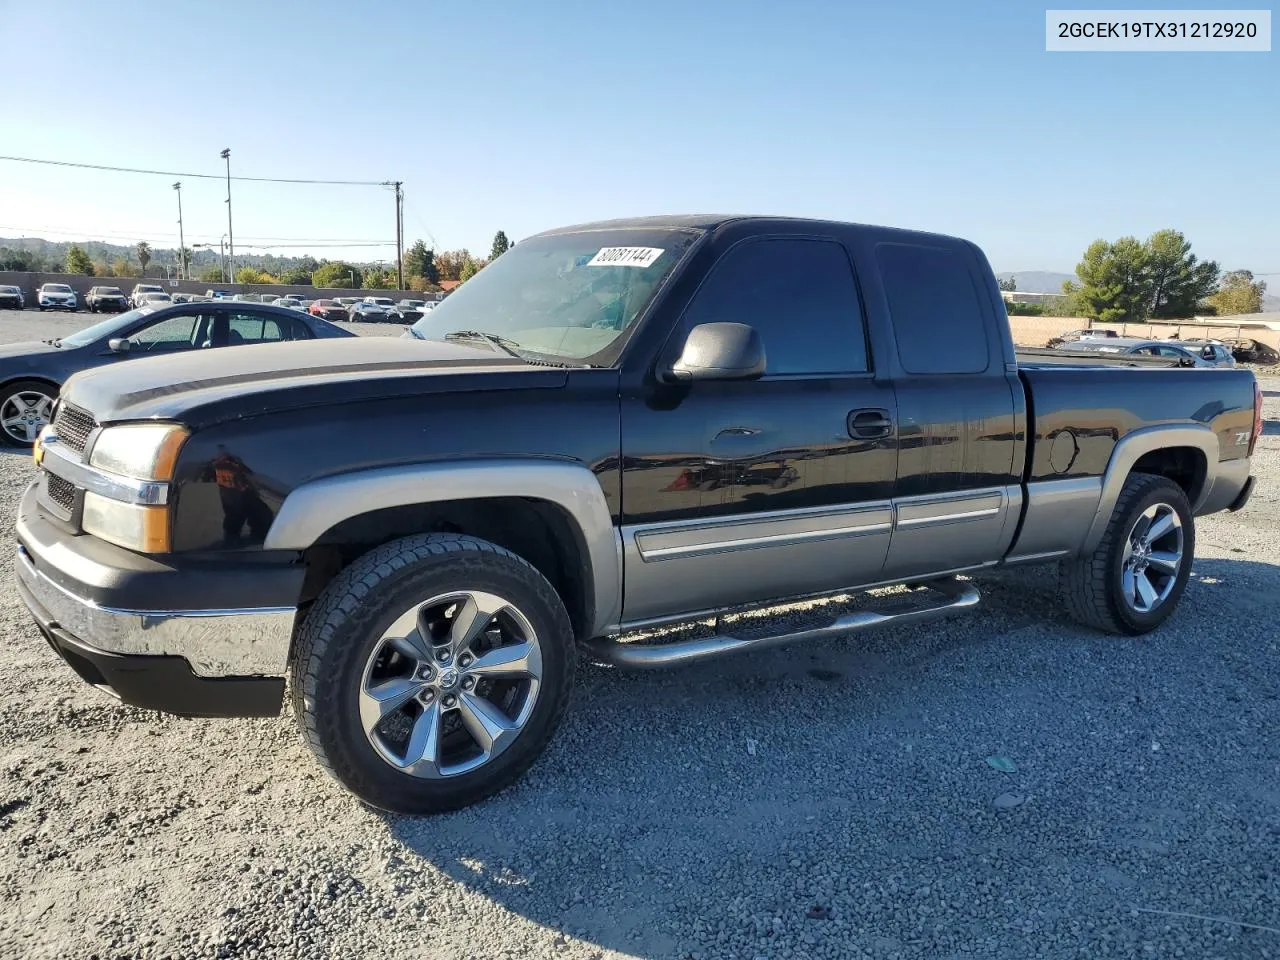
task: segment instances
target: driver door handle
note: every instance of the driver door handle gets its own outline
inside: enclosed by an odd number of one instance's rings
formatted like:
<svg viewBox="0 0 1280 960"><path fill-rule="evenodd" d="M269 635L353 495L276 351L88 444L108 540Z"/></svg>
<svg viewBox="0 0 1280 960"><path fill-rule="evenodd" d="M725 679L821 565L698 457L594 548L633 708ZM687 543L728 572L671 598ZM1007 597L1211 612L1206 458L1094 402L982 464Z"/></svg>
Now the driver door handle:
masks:
<svg viewBox="0 0 1280 960"><path fill-rule="evenodd" d="M893 432L893 423L889 415L889 411L882 408L865 408L856 410L850 412L847 419L848 432L851 437L857 439L879 439L891 436Z"/></svg>

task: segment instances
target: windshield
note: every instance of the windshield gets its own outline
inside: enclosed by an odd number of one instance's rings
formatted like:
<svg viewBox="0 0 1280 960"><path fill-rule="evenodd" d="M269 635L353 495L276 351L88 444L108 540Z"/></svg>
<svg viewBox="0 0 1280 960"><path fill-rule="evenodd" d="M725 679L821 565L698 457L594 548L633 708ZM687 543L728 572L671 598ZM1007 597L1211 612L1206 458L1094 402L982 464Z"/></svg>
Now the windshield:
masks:
<svg viewBox="0 0 1280 960"><path fill-rule="evenodd" d="M683 230L624 229L541 236L519 243L462 285L410 328L420 339L441 339L450 332L473 331L502 336L521 349L546 356L601 365L613 364L637 318L700 233Z"/></svg>
<svg viewBox="0 0 1280 960"><path fill-rule="evenodd" d="M77 347L83 346L111 337L153 311L145 308L118 314L75 333L61 338L59 342L64 346Z"/></svg>
<svg viewBox="0 0 1280 960"><path fill-rule="evenodd" d="M122 291L118 288L112 287L99 288L100 295L121 295Z"/></svg>
<svg viewBox="0 0 1280 960"><path fill-rule="evenodd" d="M71 292L71 288L67 285L63 284L58 284L48 283L43 286L44 290L48 292L67 293Z"/></svg>

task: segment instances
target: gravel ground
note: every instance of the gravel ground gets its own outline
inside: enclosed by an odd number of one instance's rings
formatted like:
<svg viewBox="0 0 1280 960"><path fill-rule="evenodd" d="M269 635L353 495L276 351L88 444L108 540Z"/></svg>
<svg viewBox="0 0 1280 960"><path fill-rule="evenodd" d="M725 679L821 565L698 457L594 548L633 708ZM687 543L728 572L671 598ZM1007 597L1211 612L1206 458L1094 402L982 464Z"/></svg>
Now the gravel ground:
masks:
<svg viewBox="0 0 1280 960"><path fill-rule="evenodd" d="M264 721L186 721L124 708L82 684L50 652L27 619L5 567L0 578L0 888L0 957L337 957L778 958L1280 957L1280 634L1273 623L1280 580L1280 380L1267 380L1267 431L1254 464L1261 486L1245 512L1203 519L1194 577L1179 612L1160 632L1138 641L1099 636L1069 624L1052 594L1051 570L1031 570L980 578L985 602L974 616L944 624L769 651L672 673L632 674L583 669L574 706L553 748L518 787L471 810L422 821L378 815L362 808L317 769L286 716ZM0 339L56 335L84 324L84 317L0 316ZM0 453L0 507L9 515L32 470L26 456ZM1007 756L1017 769L1001 773L985 759Z"/></svg>

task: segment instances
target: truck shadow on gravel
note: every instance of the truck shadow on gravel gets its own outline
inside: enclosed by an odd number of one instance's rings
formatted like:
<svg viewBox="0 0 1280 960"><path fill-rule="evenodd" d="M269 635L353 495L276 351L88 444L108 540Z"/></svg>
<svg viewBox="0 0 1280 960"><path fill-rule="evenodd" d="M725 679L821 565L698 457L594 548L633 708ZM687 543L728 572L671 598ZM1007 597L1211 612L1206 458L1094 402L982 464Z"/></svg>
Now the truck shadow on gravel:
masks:
<svg viewBox="0 0 1280 960"><path fill-rule="evenodd" d="M628 673L583 665L568 718L548 753L514 789L473 808L429 819L387 817L410 883L418 857L465 887L570 941L641 956L768 955L844 955L854 944L877 955L928 956L919 923L938 924L953 948L980 949L993 930L1045 925L1047 910L1063 924L1113 915L1120 930L1156 931L1128 909L1200 900L1229 916L1232 897L1261 894L1190 878L1177 864L1237 857L1263 865L1280 856L1272 843L1236 848L1216 830L1213 809L1226 796L1252 832L1280 814L1280 787L1258 782L1256 771L1280 761L1280 746L1238 724L1243 713L1272 726L1280 721L1278 670L1258 664L1258 647L1276 644L1270 618L1259 620L1280 587L1280 565L1206 558L1197 562L1182 607L1158 633L1131 641L1093 633L1070 623L1056 599L1053 568L1011 570L977 579L985 601L973 615L944 623L761 651L670 672ZM1156 770L1150 730L1180 753L1176 776ZM1020 893L992 909L973 890L1016 890ZM999 773L984 758L1008 753L1018 771ZM1086 946L1093 936L1073 925L1064 935Z"/></svg>

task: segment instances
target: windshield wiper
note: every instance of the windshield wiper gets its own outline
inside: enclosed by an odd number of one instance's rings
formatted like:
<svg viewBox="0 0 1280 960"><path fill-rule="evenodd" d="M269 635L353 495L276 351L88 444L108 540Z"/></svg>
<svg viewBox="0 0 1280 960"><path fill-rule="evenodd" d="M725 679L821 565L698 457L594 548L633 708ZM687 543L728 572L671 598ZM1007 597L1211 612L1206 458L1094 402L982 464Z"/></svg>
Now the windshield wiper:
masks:
<svg viewBox="0 0 1280 960"><path fill-rule="evenodd" d="M446 333L442 338L447 341L460 340L478 340L488 343L498 350L518 359L526 359L519 351L519 344L512 340L493 334L480 331L463 330Z"/></svg>

